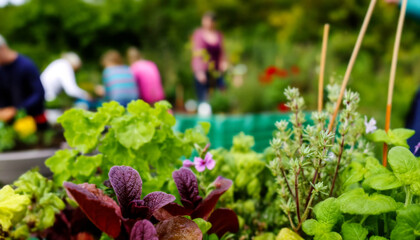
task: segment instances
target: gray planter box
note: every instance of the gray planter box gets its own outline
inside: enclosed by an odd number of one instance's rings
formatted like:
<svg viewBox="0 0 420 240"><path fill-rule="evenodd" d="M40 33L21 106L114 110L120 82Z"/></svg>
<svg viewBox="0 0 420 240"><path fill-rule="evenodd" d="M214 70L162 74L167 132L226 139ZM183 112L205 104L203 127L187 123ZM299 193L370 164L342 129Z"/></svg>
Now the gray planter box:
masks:
<svg viewBox="0 0 420 240"><path fill-rule="evenodd" d="M44 164L45 160L52 156L59 149L46 149L42 150L30 150L4 153L0 153L0 184L9 184L18 179L20 175L33 168L38 167L41 174L48 177L52 175L48 168Z"/></svg>

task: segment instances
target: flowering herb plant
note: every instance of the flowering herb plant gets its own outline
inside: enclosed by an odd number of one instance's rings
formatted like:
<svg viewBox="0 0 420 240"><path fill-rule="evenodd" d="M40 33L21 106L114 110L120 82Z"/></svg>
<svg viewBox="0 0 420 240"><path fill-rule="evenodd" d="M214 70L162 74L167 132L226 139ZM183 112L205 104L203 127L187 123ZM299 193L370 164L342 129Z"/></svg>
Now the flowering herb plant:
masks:
<svg viewBox="0 0 420 240"><path fill-rule="evenodd" d="M350 164L351 159L358 155L370 155L369 145L361 138L366 130L361 115L356 111L359 100L359 94L350 91L346 91L343 102L344 108L341 112L339 122L331 132L327 129L327 119L334 107L334 103L337 99L339 89L337 85L328 85L330 103L328 103L325 112L316 112L311 115L315 125L304 126L305 119L302 111L304 107L304 101L296 88L286 88L285 93L288 100L287 104L293 113L289 122L281 121L276 123L277 131L271 145L275 152L275 158L270 162L269 166L273 173L279 186L278 190L281 207L288 217L290 225L294 231L299 231L304 221L311 216L313 203L321 200L326 197L335 195L341 190L334 187L341 181L340 175L345 167Z"/></svg>

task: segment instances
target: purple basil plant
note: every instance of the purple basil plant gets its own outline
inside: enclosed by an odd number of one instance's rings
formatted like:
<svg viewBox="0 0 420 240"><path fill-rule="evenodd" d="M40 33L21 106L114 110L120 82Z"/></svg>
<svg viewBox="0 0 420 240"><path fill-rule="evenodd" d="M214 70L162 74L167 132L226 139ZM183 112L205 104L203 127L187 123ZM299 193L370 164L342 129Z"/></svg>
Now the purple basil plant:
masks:
<svg viewBox="0 0 420 240"><path fill-rule="evenodd" d="M141 199L142 185L142 181L138 172L130 167L122 166L113 166L109 173L109 181L115 192L119 203L119 205L111 198L103 193L101 189L97 189L95 185L86 183L77 185L72 183L66 182L64 184L69 196L76 201L81 209L91 221L94 224L102 231L114 238L119 239L128 239L128 235L132 239L155 239L149 236L155 236L158 240L156 230L151 222L148 221L156 210L175 200L175 196L161 192L152 192Z"/></svg>
<svg viewBox="0 0 420 240"><path fill-rule="evenodd" d="M180 216L189 215L192 219L197 218L202 218L210 222L212 226L208 233L209 234L216 233L220 238L227 232L236 233L239 229L239 224L237 216L233 210L225 208L221 208L215 209L217 203L221 195L227 191L232 186L232 181L228 179L219 176L213 183L215 189L204 199L199 195L199 191L197 179L193 172L189 169L184 167L179 170L173 172L173 177L180 195L182 206L172 202L155 212L154 217L160 221L168 219L174 216Z"/></svg>
<svg viewBox="0 0 420 240"><path fill-rule="evenodd" d="M231 180L218 177L214 183L215 188L205 200L199 194L197 180L191 170L183 168L173 173L173 177L178 188L183 206L173 203L175 196L161 192L152 192L141 199L142 187L142 181L138 172L131 167L123 166L113 166L109 173L109 185L114 189L119 204L105 194L93 184L84 183L79 185L68 182L63 183L68 195L78 203L80 208L94 225L99 229L115 239L152 240L179 239L190 240L202 239L203 235L197 224L183 216L188 215L192 218L202 218L212 223L212 227L208 233L216 233L219 237L228 232L237 232L239 227L237 216L231 209L214 209L221 195L229 189L232 184ZM152 222L159 222L155 227Z"/></svg>

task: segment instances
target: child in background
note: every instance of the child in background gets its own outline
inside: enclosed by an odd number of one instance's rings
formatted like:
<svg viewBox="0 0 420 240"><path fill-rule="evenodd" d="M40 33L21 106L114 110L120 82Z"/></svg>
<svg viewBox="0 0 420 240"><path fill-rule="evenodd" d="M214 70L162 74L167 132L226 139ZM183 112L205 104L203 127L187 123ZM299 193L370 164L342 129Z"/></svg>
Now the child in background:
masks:
<svg viewBox="0 0 420 240"><path fill-rule="evenodd" d="M118 102L125 107L130 101L135 100L139 98L139 94L137 89L137 85L129 67L123 64L123 60L121 56L118 51L114 50L108 50L103 56L101 62L104 68L103 75L103 83L105 86L105 94L106 100L110 101L113 100Z"/></svg>
<svg viewBox="0 0 420 240"><path fill-rule="evenodd" d="M165 98L164 91L162 86L161 77L158 69L155 63L151 61L143 59L138 49L134 47L130 47L127 51L127 56L130 67L135 78L138 86L138 91L142 99L147 103L152 104Z"/></svg>

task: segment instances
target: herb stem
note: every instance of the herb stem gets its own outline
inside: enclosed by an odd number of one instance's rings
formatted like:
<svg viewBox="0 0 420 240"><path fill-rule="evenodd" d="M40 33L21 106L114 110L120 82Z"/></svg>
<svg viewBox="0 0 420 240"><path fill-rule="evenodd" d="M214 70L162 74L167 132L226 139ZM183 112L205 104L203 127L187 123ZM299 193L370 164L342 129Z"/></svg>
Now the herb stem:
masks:
<svg viewBox="0 0 420 240"><path fill-rule="evenodd" d="M307 207L304 212L303 216L302 217L302 221L300 221L298 227L297 225L297 229L301 229L300 228L303 223L307 218L309 214L310 210L310 207ZM308 206L311 206L313 200L315 196L316 195L312 194L310 199L309 202Z"/></svg>
<svg viewBox="0 0 420 240"><path fill-rule="evenodd" d="M299 223L301 222L300 210L299 195L299 191L298 186L299 188L299 176L301 169L301 167L300 166L295 174L295 194L296 210Z"/></svg>
<svg viewBox="0 0 420 240"><path fill-rule="evenodd" d="M335 183L337 178L340 165L341 159L343 154L344 148L345 134L342 134L342 140L340 146L340 152L338 158L336 167L334 176L332 182L332 184L329 195L331 197L333 195L333 191L335 186Z"/></svg>
<svg viewBox="0 0 420 240"><path fill-rule="evenodd" d="M289 183L286 176L285 172L283 168L280 168L281 172L286 184L289 191L293 199L294 198L295 200L295 196Z"/></svg>
<svg viewBox="0 0 420 240"><path fill-rule="evenodd" d="M291 214L289 210L288 213L287 213L289 221L293 230L295 231L299 230L297 229L296 228L293 221L291 217Z"/></svg>
<svg viewBox="0 0 420 240"><path fill-rule="evenodd" d="M405 186L404 189L406 193L405 207L406 207L413 202L412 201L413 196L411 192L408 188L409 187Z"/></svg>

